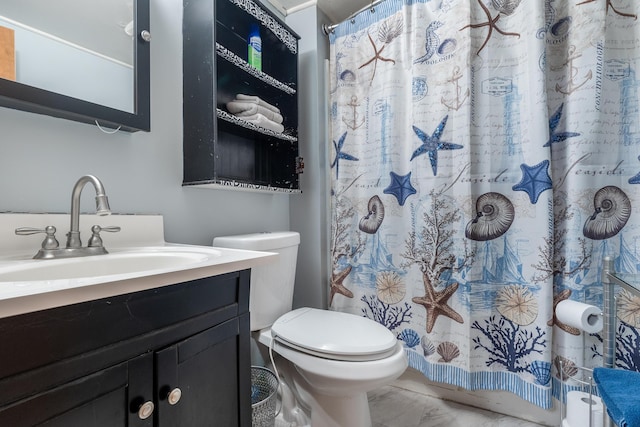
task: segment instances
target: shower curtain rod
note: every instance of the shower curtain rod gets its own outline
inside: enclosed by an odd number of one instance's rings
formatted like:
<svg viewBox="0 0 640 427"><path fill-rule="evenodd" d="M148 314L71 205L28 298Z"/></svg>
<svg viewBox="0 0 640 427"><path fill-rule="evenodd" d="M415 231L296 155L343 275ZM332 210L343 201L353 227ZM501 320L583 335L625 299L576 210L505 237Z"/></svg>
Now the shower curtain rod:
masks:
<svg viewBox="0 0 640 427"><path fill-rule="evenodd" d="M350 20L362 12L368 9L373 13L375 11L374 7L386 0L373 0L371 4L364 7L353 13L347 18L343 22ZM334 30L340 23L336 24L329 25L325 24L322 25L322 30L325 35L331 34Z"/></svg>

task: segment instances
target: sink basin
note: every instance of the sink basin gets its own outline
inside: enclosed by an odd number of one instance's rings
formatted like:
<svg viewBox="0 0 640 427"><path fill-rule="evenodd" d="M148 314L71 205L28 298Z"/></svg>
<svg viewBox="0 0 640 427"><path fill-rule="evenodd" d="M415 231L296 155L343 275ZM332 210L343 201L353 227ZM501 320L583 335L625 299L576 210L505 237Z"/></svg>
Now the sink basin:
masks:
<svg viewBox="0 0 640 427"><path fill-rule="evenodd" d="M278 257L276 253L263 252L206 246L169 243L165 241L162 215L118 214L105 217L94 215L80 215L81 234L86 237L91 235L93 224L103 228L111 226L120 227L123 231L104 236L108 254L71 258L40 260L32 259L42 241L39 236L31 238L15 234L13 230L23 227L42 229L52 225L60 230L67 229L69 222L69 214L44 214L0 213L0 248L0 318L84 302L104 300L115 296L152 290L177 284L203 280L200 284L208 284L207 278L225 274L247 277L247 270L262 264L271 262Z"/></svg>
<svg viewBox="0 0 640 427"><path fill-rule="evenodd" d="M0 282L26 282L64 280L87 278L94 278L102 276L133 275L138 276L156 274L163 272L181 270L187 268L194 268L222 255L221 251L211 248L169 247L154 247L133 249L102 255L52 260L31 260L8 266L0 266Z"/></svg>

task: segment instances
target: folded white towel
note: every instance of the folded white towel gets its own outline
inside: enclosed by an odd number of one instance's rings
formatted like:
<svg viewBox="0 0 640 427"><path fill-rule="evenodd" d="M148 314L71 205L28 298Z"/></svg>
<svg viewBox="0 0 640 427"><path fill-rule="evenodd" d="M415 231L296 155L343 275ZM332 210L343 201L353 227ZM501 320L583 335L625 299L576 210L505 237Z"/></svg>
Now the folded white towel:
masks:
<svg viewBox="0 0 640 427"><path fill-rule="evenodd" d="M259 113L251 116L242 117L242 120L249 122L258 126L266 129L271 130L277 133L281 133L284 131L284 127L282 124L276 123L268 119L263 115Z"/></svg>
<svg viewBox="0 0 640 427"><path fill-rule="evenodd" d="M242 94L237 94L236 96L236 100L239 101L243 101L250 102L255 104L260 105L274 112L279 113L280 113L280 110L276 107L268 103L257 96L246 95Z"/></svg>
<svg viewBox="0 0 640 427"><path fill-rule="evenodd" d="M248 101L235 100L226 104L226 106L229 112L239 117L249 116L257 114L261 114L271 121L278 123L282 123L283 119L282 115L258 104Z"/></svg>

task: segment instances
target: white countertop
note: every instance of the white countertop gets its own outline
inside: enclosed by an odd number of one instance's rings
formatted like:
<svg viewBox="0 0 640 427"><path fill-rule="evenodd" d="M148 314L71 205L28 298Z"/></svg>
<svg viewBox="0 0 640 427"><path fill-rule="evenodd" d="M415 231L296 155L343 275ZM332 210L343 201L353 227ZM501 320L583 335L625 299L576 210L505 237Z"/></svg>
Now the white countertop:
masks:
<svg viewBox="0 0 640 427"><path fill-rule="evenodd" d="M62 214L0 214L0 275L7 270L27 268L48 263L47 267L57 264L63 267L65 262L80 262L91 259L89 263L104 257L121 257L129 253L170 252L194 253L198 255L197 261L173 267L155 267L146 271L52 280L14 281L0 281L0 318L51 308L151 289L246 269L272 261L278 255L273 253L165 243L163 239L162 217L154 215L114 215L106 218L87 215L81 216L81 226L83 241L87 241L90 234L88 230L93 224L122 226L121 233L103 233L104 245L111 254L88 257L57 260L32 260L39 247L44 235L26 236L15 236L14 229L18 227L42 227L53 224L59 229L57 237L63 247L63 239L68 227L69 216Z"/></svg>

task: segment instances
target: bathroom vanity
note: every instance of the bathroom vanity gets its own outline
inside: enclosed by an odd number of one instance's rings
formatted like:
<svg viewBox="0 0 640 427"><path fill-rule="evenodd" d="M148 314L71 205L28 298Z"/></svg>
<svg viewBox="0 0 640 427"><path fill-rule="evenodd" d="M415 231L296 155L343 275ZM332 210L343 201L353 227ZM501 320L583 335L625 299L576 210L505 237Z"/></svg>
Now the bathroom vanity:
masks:
<svg viewBox="0 0 640 427"><path fill-rule="evenodd" d="M249 322L248 304L251 266L268 261L274 254L204 248L220 254L208 260L198 260L195 265L176 267L176 271L151 270L142 274L120 274L111 279L106 276L88 279L78 277L65 280L41 280L37 292L28 291L36 282L2 282L6 289L0 289L0 426L95 427L142 426L251 426ZM155 222L144 216L111 216L106 222L123 226L123 231L139 228L130 226L131 221L147 224ZM0 279L11 262L34 262L33 266L48 266L59 261L21 260L20 256L0 257ZM103 257L128 257L127 246L118 247L115 235L111 254ZM170 251L196 251L201 247L169 246ZM99 217L83 218L80 224L88 226ZM164 257L161 247L153 246ZM5 236L17 243L15 236ZM101 256L88 257L92 262Z"/></svg>
<svg viewBox="0 0 640 427"><path fill-rule="evenodd" d="M251 424L248 296L250 271L246 270L169 286L0 319L0 338L4 346L0 356L0 425L17 427L41 425L66 427L171 426L247 426Z"/></svg>

